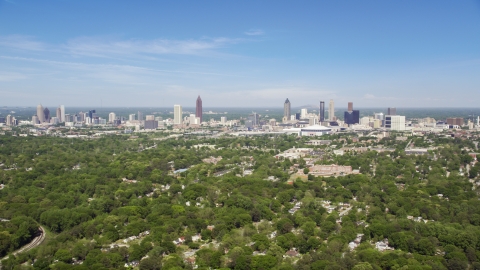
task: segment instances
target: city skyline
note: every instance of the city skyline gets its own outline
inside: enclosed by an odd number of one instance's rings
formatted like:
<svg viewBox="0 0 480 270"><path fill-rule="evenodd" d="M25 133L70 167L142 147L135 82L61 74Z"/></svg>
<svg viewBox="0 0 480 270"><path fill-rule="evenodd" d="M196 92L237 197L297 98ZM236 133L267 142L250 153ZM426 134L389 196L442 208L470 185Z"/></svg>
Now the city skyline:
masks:
<svg viewBox="0 0 480 270"><path fill-rule="evenodd" d="M204 107L275 107L286 95L296 104L316 104L318 100L335 100L339 105L353 100L357 107L380 107L387 102L392 107L474 107L480 96L478 91L480 67L480 30L474 26L480 22L478 1L467 1L459 3L439 2L433 11L431 4L418 2L382 3L367 1L360 3L309 3L305 5L294 3L256 3L252 13L253 2L219 4L215 2L193 3L189 10L179 3L124 4L108 1L99 3L87 2L72 2L0 1L0 106L33 106L43 97L53 104L64 104L69 107L100 105L106 107L128 106L135 107L168 107L172 104L189 104L190 97L200 92L207 102Z"/></svg>

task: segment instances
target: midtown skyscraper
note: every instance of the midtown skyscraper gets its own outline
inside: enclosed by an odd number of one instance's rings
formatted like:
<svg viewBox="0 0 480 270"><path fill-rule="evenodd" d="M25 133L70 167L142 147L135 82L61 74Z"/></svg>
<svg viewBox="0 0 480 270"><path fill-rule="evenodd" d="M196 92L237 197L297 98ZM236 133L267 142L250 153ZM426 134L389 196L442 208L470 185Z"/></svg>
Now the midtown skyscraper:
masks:
<svg viewBox="0 0 480 270"><path fill-rule="evenodd" d="M359 122L359 110L353 110L353 102L348 102L348 110L344 112L344 118L345 124L351 125L354 124L358 124Z"/></svg>
<svg viewBox="0 0 480 270"><path fill-rule="evenodd" d="M284 104L284 120L288 120L287 121L290 119L291 111L291 104L288 98L287 98Z"/></svg>
<svg viewBox="0 0 480 270"><path fill-rule="evenodd" d="M174 105L174 124L177 125L181 125L183 121L182 116L183 115L182 106L180 105Z"/></svg>
<svg viewBox="0 0 480 270"><path fill-rule="evenodd" d="M324 122L325 120L325 103L324 101L320 101L319 112L319 120L320 122Z"/></svg>
<svg viewBox="0 0 480 270"><path fill-rule="evenodd" d="M60 123L61 122L65 122L66 118L65 120L65 107L64 105L60 105L61 117Z"/></svg>
<svg viewBox="0 0 480 270"><path fill-rule="evenodd" d="M59 122L63 122L61 120L61 108L60 107L56 109L56 116Z"/></svg>
<svg viewBox="0 0 480 270"><path fill-rule="evenodd" d="M196 101L196 112L195 116L199 118L200 118L200 123L204 122L203 121L203 113L202 100L200 96L201 95L199 95Z"/></svg>
<svg viewBox="0 0 480 270"><path fill-rule="evenodd" d="M334 101L332 98L329 103L329 120L331 121L335 121L336 119L335 120L334 105Z"/></svg>
<svg viewBox="0 0 480 270"><path fill-rule="evenodd" d="M42 105L40 103L37 107L37 115L39 123L41 123L45 122L44 111L44 109Z"/></svg>
<svg viewBox="0 0 480 270"><path fill-rule="evenodd" d="M45 122L49 122L50 120L50 112L48 108L46 107L44 110L44 120Z"/></svg>

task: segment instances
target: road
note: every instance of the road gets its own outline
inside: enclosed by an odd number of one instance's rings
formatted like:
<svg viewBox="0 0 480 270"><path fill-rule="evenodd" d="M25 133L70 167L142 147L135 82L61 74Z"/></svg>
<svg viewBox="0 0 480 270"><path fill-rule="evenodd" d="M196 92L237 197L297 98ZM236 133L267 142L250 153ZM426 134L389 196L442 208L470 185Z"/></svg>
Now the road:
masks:
<svg viewBox="0 0 480 270"><path fill-rule="evenodd" d="M40 228L39 226L40 235L34 238L30 243L11 253L12 255L16 255L20 253L25 252L36 247L41 244L44 240L46 235L45 232L44 228L40 226ZM2 261L8 258L10 254L8 254L8 255L0 260L1 261ZM0 267L1 269L1 264Z"/></svg>

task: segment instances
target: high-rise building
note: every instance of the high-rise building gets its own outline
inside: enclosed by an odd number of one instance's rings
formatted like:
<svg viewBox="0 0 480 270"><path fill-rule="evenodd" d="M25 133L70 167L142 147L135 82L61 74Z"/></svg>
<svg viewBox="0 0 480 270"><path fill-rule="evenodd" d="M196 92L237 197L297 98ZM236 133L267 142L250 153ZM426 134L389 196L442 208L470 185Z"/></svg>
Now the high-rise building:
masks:
<svg viewBox="0 0 480 270"><path fill-rule="evenodd" d="M40 103L37 107L37 116L40 123L41 123L45 122L44 111L44 109L42 105Z"/></svg>
<svg viewBox="0 0 480 270"><path fill-rule="evenodd" d="M180 105L174 105L174 124L177 125L181 125L183 122L183 115L182 106Z"/></svg>
<svg viewBox="0 0 480 270"><path fill-rule="evenodd" d="M319 114L319 118L320 122L324 122L325 120L325 103L324 101L320 101Z"/></svg>
<svg viewBox="0 0 480 270"><path fill-rule="evenodd" d="M44 110L44 121L48 123L50 122L50 112L48 108L46 107Z"/></svg>
<svg viewBox="0 0 480 270"><path fill-rule="evenodd" d="M223 116L219 119L221 119L221 123L224 124L226 123L227 119L227 117Z"/></svg>
<svg viewBox="0 0 480 270"><path fill-rule="evenodd" d="M248 120L251 121L252 125L254 126L258 126L259 124L259 115L256 113L254 112L248 116Z"/></svg>
<svg viewBox="0 0 480 270"><path fill-rule="evenodd" d="M65 107L64 105L60 105L61 114L60 118L61 116L60 122L65 122Z"/></svg>
<svg viewBox="0 0 480 270"><path fill-rule="evenodd" d="M88 116L92 119L95 118L96 114L96 110L91 110L88 112Z"/></svg>
<svg viewBox="0 0 480 270"><path fill-rule="evenodd" d="M329 119L330 121L334 121L336 120L335 118L334 101L332 98L329 103Z"/></svg>
<svg viewBox="0 0 480 270"><path fill-rule="evenodd" d="M61 122L61 109L59 106L56 110L56 116L59 122Z"/></svg>
<svg viewBox="0 0 480 270"><path fill-rule="evenodd" d="M143 113L140 111L138 111L138 115L137 113L138 117L137 120L142 121L143 119Z"/></svg>
<svg viewBox="0 0 480 270"><path fill-rule="evenodd" d="M385 118L385 128L386 128L390 130L396 130L400 131L405 130L405 116L393 115L386 115Z"/></svg>
<svg viewBox="0 0 480 270"><path fill-rule="evenodd" d="M12 126L13 124L13 119L14 119L11 115L7 115L6 120L6 125L8 126Z"/></svg>
<svg viewBox="0 0 480 270"><path fill-rule="evenodd" d="M305 119L307 118L308 110L306 108L302 108L304 109L301 109L301 119Z"/></svg>
<svg viewBox="0 0 480 270"><path fill-rule="evenodd" d="M153 115L146 115L146 120L155 120L155 116Z"/></svg>
<svg viewBox="0 0 480 270"><path fill-rule="evenodd" d="M37 115L33 115L35 116L32 116L32 124L34 125L39 123Z"/></svg>
<svg viewBox="0 0 480 270"><path fill-rule="evenodd" d="M114 112L110 112L112 113L109 113L109 117L108 122L113 123L116 117L116 114Z"/></svg>
<svg viewBox="0 0 480 270"><path fill-rule="evenodd" d="M130 114L129 117L129 121L134 121L135 119L135 114Z"/></svg>
<svg viewBox="0 0 480 270"><path fill-rule="evenodd" d="M394 107L389 107L387 110L387 115L396 115L396 108Z"/></svg>
<svg viewBox="0 0 480 270"><path fill-rule="evenodd" d="M354 124L359 124L359 110L353 110L353 102L348 102L348 110L344 112L344 120L345 124L351 125Z"/></svg>
<svg viewBox="0 0 480 270"><path fill-rule="evenodd" d="M199 95L196 101L196 112L195 116L199 118L200 118L200 123L202 123L203 119L203 113L202 100L200 96L201 95Z"/></svg>
<svg viewBox="0 0 480 270"><path fill-rule="evenodd" d="M359 110L353 110L351 111L345 111L344 114L344 120L345 124L351 125L354 124L359 124Z"/></svg>
<svg viewBox="0 0 480 270"><path fill-rule="evenodd" d="M291 104L288 98L287 98L284 104L284 119L290 119L291 109Z"/></svg>

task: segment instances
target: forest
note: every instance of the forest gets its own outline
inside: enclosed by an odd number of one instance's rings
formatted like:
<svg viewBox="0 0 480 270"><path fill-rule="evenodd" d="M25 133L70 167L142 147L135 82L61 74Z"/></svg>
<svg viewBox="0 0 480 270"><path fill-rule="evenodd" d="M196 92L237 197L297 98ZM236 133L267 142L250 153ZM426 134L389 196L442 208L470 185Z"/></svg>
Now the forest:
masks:
<svg viewBox="0 0 480 270"><path fill-rule="evenodd" d="M0 252L4 269L321 269L480 269L480 207L478 183L479 164L470 153L475 151L474 139L450 138L433 134L409 138L416 146L432 147L426 155L407 155L404 150L408 142L396 141L395 135L380 139L366 137L358 139L358 133L326 135L320 139L331 140L330 145L308 146L309 138L290 135L245 137L222 136L218 138L189 136L160 140L151 134L129 135L107 135L94 139L73 139L44 136L15 137L9 134L0 136ZM341 176L316 176L309 174L307 156L297 159L276 159L275 155L293 147L321 150L322 155L314 157L315 164L332 164L350 166L360 173ZM41 226L45 231L45 239L39 246L15 255L11 254L37 237ZM342 155L334 155L333 150L343 148L369 147L387 147L392 151L349 151ZM217 163L203 161L212 157L223 157Z"/></svg>

